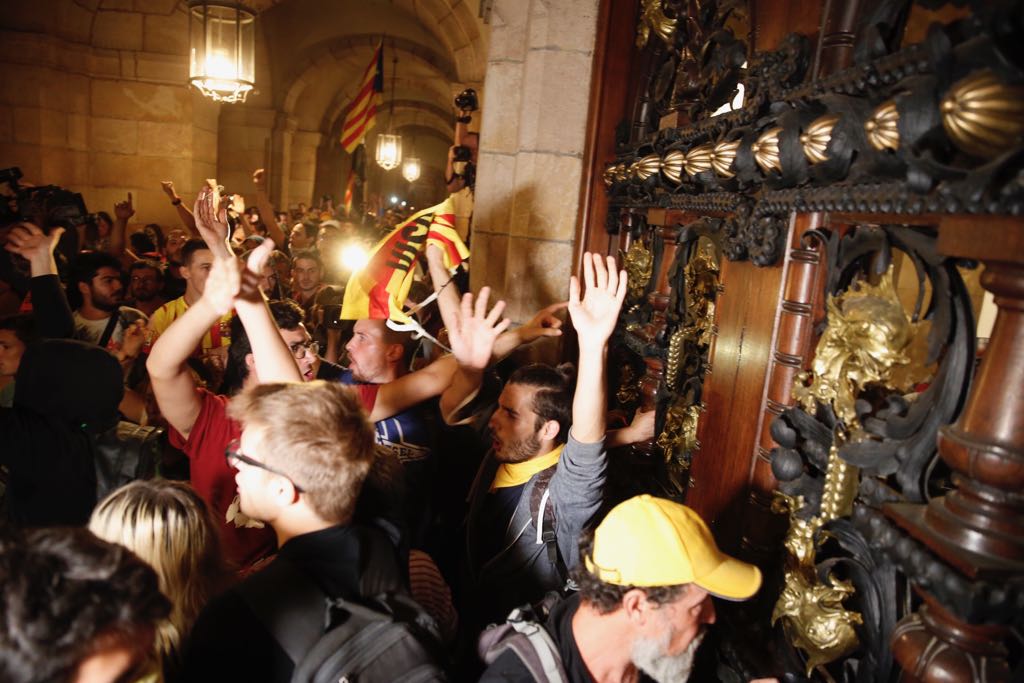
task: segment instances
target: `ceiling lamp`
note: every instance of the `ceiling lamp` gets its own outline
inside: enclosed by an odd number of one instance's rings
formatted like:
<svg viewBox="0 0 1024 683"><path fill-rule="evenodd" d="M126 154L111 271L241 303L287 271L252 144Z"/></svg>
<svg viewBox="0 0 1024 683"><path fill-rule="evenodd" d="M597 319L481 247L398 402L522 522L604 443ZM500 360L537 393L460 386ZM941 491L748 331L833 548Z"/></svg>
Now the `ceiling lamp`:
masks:
<svg viewBox="0 0 1024 683"><path fill-rule="evenodd" d="M415 157L408 157L403 164L402 175L409 182L414 182L420 177L421 171L421 167L420 160Z"/></svg>
<svg viewBox="0 0 1024 683"><path fill-rule="evenodd" d="M376 163L386 171L392 170L401 164L402 154L402 140L400 135L393 133L395 93L395 85L397 78L397 64L398 60L397 53L393 48L393 66L391 96L389 111L388 133L378 135L376 147Z"/></svg>
<svg viewBox="0 0 1024 683"><path fill-rule="evenodd" d="M377 164L387 171L397 168L401 163L402 151L402 143L401 136L394 134L388 133L378 135L376 147L376 160Z"/></svg>
<svg viewBox="0 0 1024 683"><path fill-rule="evenodd" d="M190 27L190 70L189 81L204 95L218 102L244 102L248 93L254 89L255 33L255 14L237 3L227 2L210 2L203 0L192 0L189 5Z"/></svg>

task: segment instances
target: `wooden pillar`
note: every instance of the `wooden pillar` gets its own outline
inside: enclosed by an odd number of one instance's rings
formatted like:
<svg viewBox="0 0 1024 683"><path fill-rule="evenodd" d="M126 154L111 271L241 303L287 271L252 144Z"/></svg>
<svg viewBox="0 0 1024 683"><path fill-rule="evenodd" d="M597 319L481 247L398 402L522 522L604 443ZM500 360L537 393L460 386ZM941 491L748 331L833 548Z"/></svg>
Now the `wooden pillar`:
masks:
<svg viewBox="0 0 1024 683"><path fill-rule="evenodd" d="M896 504L885 506L885 514L967 581L1009 585L1024 578L1024 389L1024 221L994 216L980 220L965 217L945 221L940 227L939 248L942 253L980 260L986 266L980 283L994 295L998 313L990 340L960 420L939 430L939 454L952 471L955 490L924 505ZM1002 641L1010 630L1008 624L986 623L983 613L969 619L942 604L919 586L914 587L927 597L925 606L899 623L893 639L893 653L907 681L1010 681L1010 674Z"/></svg>

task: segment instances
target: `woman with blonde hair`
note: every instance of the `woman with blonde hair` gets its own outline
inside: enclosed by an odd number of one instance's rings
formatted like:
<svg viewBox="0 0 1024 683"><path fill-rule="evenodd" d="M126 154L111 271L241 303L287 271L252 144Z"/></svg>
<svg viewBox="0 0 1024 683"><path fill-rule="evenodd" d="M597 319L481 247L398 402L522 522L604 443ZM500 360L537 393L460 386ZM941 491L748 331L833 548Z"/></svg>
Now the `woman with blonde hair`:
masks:
<svg viewBox="0 0 1024 683"><path fill-rule="evenodd" d="M176 669L181 651L198 614L209 600L226 587L230 575L223 558L217 528L208 507L191 486L183 482L155 479L133 482L111 493L95 507L88 528L101 539L125 546L153 568L159 577L160 589L172 604L171 615L158 629L155 655L164 674L168 675Z"/></svg>

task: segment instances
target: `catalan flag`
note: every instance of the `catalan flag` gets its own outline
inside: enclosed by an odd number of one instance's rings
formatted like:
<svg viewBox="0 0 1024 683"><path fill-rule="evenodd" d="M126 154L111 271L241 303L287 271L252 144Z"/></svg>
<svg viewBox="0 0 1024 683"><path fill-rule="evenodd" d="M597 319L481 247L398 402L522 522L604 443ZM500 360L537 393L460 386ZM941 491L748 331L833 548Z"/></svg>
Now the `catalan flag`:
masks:
<svg viewBox="0 0 1024 683"><path fill-rule="evenodd" d="M372 59L364 71L358 91L350 105L344 121L341 139L341 143L346 152L351 154L362 141L366 135L375 125L377 105L383 89L383 59L382 42L377 45Z"/></svg>
<svg viewBox="0 0 1024 683"><path fill-rule="evenodd" d="M341 319L389 319L399 325L408 325L414 322L403 308L413 281L414 265L429 244L436 244L442 251L446 268L451 272L468 257L469 251L460 238L454 226L454 204L449 197L442 203L419 212L397 227L375 246L365 267L352 275L345 289Z"/></svg>
<svg viewBox="0 0 1024 683"><path fill-rule="evenodd" d="M346 216L351 216L352 206L354 197L355 177L355 168L350 168L344 192L344 203L346 212Z"/></svg>

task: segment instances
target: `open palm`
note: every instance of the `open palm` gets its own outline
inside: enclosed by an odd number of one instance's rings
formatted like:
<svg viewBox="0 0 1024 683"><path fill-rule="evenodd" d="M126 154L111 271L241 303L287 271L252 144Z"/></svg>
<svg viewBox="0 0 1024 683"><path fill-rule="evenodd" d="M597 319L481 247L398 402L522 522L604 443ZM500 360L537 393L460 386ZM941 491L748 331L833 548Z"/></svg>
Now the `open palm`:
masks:
<svg viewBox="0 0 1024 683"><path fill-rule="evenodd" d="M501 314L505 307L505 301L499 301L487 314L487 307L490 291L489 287L484 287L480 292L474 307L473 296L470 292L463 296L456 324L449 327L448 332L452 352L459 364L465 367L481 370L486 368L490 361L495 339L510 326L509 318L501 319Z"/></svg>
<svg viewBox="0 0 1024 683"><path fill-rule="evenodd" d="M590 344L604 344L613 332L626 292L627 280L625 271L617 271L614 257L607 257L607 266L600 255L587 252L583 258L583 273L586 290L582 298L579 280L574 275L570 282L569 312L581 345Z"/></svg>

